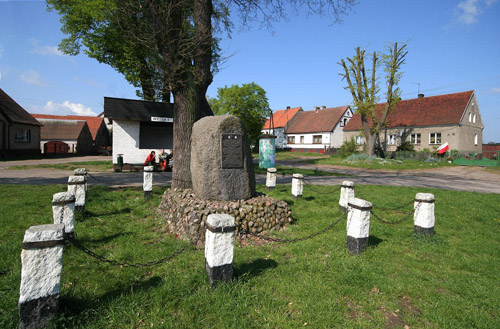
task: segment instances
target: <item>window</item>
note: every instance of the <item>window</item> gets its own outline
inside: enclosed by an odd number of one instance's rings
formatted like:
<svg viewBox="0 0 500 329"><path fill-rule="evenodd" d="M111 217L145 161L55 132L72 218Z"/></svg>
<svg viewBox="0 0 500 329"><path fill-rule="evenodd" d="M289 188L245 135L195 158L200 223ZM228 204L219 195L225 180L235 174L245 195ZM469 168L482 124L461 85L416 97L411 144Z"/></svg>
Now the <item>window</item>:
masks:
<svg viewBox="0 0 500 329"><path fill-rule="evenodd" d="M476 114L474 114L473 117L473 123L476 123Z"/></svg>
<svg viewBox="0 0 500 329"><path fill-rule="evenodd" d="M344 127L347 123L348 122L348 118L344 117L345 118L342 118L340 123L340 127Z"/></svg>
<svg viewBox="0 0 500 329"><path fill-rule="evenodd" d="M429 136L429 144L441 144L441 133L430 133Z"/></svg>
<svg viewBox="0 0 500 329"><path fill-rule="evenodd" d="M477 146L478 144L478 135L479 134L475 133L474 138L474 145Z"/></svg>
<svg viewBox="0 0 500 329"><path fill-rule="evenodd" d="M168 149L173 147L173 123L153 122L140 122L139 141L139 149Z"/></svg>
<svg viewBox="0 0 500 329"><path fill-rule="evenodd" d="M359 136L356 136L355 140L357 145L362 145L364 142L363 137L358 135Z"/></svg>
<svg viewBox="0 0 500 329"><path fill-rule="evenodd" d="M390 136L389 134L388 141L388 145L396 145L397 135L393 134L392 134Z"/></svg>
<svg viewBox="0 0 500 329"><path fill-rule="evenodd" d="M14 137L14 141L20 143L30 143L31 141L31 130L29 129L20 129L18 130L17 130Z"/></svg>
<svg viewBox="0 0 500 329"><path fill-rule="evenodd" d="M321 144L322 142L322 135L313 135L313 144Z"/></svg>
<svg viewBox="0 0 500 329"><path fill-rule="evenodd" d="M295 144L295 136L288 136L287 139L287 143L290 144Z"/></svg>
<svg viewBox="0 0 500 329"><path fill-rule="evenodd" d="M304 144L304 136L300 136L300 143L303 144Z"/></svg>
<svg viewBox="0 0 500 329"><path fill-rule="evenodd" d="M414 133L416 134L411 134L410 137L410 143L413 144L420 144L421 142L421 134L419 133Z"/></svg>
<svg viewBox="0 0 500 329"><path fill-rule="evenodd" d="M472 112L470 112L469 115L469 122L472 122Z"/></svg>

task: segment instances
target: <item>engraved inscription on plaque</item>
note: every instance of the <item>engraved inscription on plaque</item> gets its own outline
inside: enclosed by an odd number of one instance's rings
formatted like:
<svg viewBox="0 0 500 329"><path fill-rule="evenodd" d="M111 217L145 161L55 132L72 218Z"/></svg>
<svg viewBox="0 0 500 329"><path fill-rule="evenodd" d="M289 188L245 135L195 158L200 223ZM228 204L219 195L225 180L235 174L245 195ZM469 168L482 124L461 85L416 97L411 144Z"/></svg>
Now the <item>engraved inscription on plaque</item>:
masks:
<svg viewBox="0 0 500 329"><path fill-rule="evenodd" d="M238 134L222 134L221 143L222 156L221 167L223 169L239 169L243 168L242 143L242 135Z"/></svg>

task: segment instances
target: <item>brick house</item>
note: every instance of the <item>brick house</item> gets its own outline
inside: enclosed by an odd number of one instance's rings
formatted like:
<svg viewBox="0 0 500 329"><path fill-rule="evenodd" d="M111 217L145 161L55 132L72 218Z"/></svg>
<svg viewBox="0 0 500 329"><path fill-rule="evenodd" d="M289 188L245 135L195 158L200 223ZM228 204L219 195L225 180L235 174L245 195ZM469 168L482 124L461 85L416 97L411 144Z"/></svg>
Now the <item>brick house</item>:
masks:
<svg viewBox="0 0 500 329"><path fill-rule="evenodd" d="M40 128L41 124L26 111L0 88L0 157L13 156L40 155Z"/></svg>
<svg viewBox="0 0 500 329"><path fill-rule="evenodd" d="M323 153L331 149L339 148L343 142L343 128L349 121L353 115L352 109L348 106L342 106L333 108L317 107L312 111L303 111L298 113L293 121L285 131L287 138L287 145L292 151L311 152L318 152Z"/></svg>
<svg viewBox="0 0 500 329"><path fill-rule="evenodd" d="M272 115L265 123L262 129L262 134L272 134L276 136L276 149L282 149L287 148L287 139L285 133L285 131L294 119L298 113L303 111L302 107L290 108L290 105L286 109L282 110L275 111Z"/></svg>
<svg viewBox="0 0 500 329"><path fill-rule="evenodd" d="M93 151L96 152L111 146L111 139L110 134L104 121L104 118L96 116L88 116L68 115L62 116L58 115L36 114L30 114L43 124L46 122L62 120L85 121L91 134L93 143Z"/></svg>
<svg viewBox="0 0 500 329"><path fill-rule="evenodd" d="M118 163L117 158L119 154L122 154L124 164L131 165L142 165L150 152L154 150L158 156L162 150L169 152L173 149L173 104L167 103L162 103L118 98L104 97L104 117L111 121L113 134L112 143L112 158L115 165Z"/></svg>
<svg viewBox="0 0 500 329"><path fill-rule="evenodd" d="M432 150L447 142L448 142L450 150L457 150L461 152L471 152L482 153L482 135L484 127L474 91L467 91L457 93L426 97L421 93L417 99L402 100L398 103L397 108L388 115L386 128L380 132L380 143L389 152L396 151L397 147L407 141L411 143L416 151ZM364 145L360 115L357 112L344 128L344 141L354 137L358 145ZM386 103L378 105L379 115Z"/></svg>

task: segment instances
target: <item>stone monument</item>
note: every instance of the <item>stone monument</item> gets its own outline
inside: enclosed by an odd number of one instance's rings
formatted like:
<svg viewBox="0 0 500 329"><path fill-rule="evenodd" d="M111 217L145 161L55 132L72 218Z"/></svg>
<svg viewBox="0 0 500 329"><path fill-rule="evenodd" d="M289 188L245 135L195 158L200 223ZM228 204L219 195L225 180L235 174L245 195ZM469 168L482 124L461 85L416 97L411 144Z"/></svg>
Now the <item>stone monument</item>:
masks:
<svg viewBox="0 0 500 329"><path fill-rule="evenodd" d="M240 119L234 116L211 116L202 118L194 124L192 132L191 151L191 172L193 189L198 199L231 201L236 200L245 200L251 198L255 195L255 179L249 142L245 128Z"/></svg>

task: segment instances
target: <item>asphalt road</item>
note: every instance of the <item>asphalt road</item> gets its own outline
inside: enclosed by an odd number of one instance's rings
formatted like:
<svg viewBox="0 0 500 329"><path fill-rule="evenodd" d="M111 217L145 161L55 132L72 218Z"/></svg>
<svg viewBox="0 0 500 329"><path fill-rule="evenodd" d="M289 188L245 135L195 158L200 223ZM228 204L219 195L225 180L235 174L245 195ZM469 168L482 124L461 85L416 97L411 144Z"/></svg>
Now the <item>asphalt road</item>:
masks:
<svg viewBox="0 0 500 329"><path fill-rule="evenodd" d="M403 186L437 188L450 190L471 191L482 193L500 193L500 172L491 172L479 167L465 167L459 166L433 169L429 170L391 171L369 170L334 166L312 165L293 160L294 161L282 161L277 164L281 165L335 172L339 174L345 174L345 176L308 176L304 178L305 184L332 185L339 185L345 180L349 180L357 184ZM70 171L51 169L35 169L13 170L7 168L16 165L33 165L43 163L54 163L99 160L109 160L109 157L98 156L86 157L0 162L0 184L66 184L68 177L74 173ZM90 172L88 179L89 185L106 185L111 187L142 186L143 174L138 172ZM154 176L154 186L166 186L171 184L172 173L156 172ZM291 176L277 176L277 184L291 184ZM265 175L256 175L257 183L265 183Z"/></svg>

